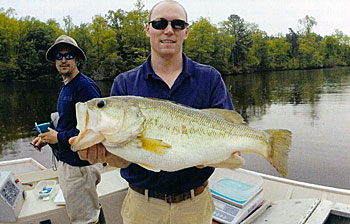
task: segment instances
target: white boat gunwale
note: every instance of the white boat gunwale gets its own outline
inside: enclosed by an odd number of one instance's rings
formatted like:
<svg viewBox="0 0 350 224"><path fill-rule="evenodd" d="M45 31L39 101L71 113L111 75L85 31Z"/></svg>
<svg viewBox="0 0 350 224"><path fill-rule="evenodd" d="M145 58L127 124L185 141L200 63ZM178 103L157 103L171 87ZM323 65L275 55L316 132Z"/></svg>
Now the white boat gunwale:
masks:
<svg viewBox="0 0 350 224"><path fill-rule="evenodd" d="M307 223L316 223L309 220L323 220L327 218L329 214L333 214L350 218L350 190L331 187L308 183L274 176L244 169L240 168L238 171L244 172L262 177L263 181L264 197L265 203L260 211L258 210L252 217L257 216L261 213L271 204L286 200L294 201L296 200L305 201L311 199L318 200L320 203L308 219ZM127 191L127 184L123 178L119 175L119 169L107 166L102 175L102 180L98 187L99 196L104 209L107 220L112 220L116 221L116 216L115 211L120 211L123 199ZM45 207L42 212L34 209L32 213L28 210L33 206L28 203L37 201L31 195L31 199L28 201L22 214L20 214L17 223L25 223L32 222L37 223L49 218L54 222L58 220L62 221L67 219L66 210L61 206L57 206L51 200L50 205ZM22 183L34 183L33 187L25 186L27 193L32 194L33 189L40 180L57 179L57 172L52 170L51 168L47 169L36 171L16 175ZM234 177L234 170L217 168L209 181L209 187L218 180L224 177ZM31 158L17 160L17 162L21 162L35 161L35 163L42 165ZM118 223L122 223L121 218L118 214ZM45 203L40 202L41 206L45 206ZM0 166L7 163L0 162ZM275 193L276 189L280 192ZM7 164L13 164L13 161ZM308 190L300 190L302 188ZM292 193L296 190L296 194ZM329 197L330 194L334 194Z"/></svg>

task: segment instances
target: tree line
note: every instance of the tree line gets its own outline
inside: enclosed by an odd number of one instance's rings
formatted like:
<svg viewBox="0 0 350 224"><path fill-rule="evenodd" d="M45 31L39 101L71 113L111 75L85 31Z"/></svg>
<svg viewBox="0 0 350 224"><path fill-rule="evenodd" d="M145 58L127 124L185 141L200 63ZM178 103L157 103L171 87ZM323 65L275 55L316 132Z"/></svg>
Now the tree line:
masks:
<svg viewBox="0 0 350 224"><path fill-rule="evenodd" d="M70 16L63 17L64 24L62 28L54 18L44 22L29 16L17 19L15 9L0 9L0 81L15 80L45 80L57 79L55 67L45 60L45 53L59 35L66 34L74 38L87 55L88 61L83 63L80 70L96 80L110 80L119 74L141 64L150 53L150 46L149 41L145 34L144 25L148 20L148 10L144 10L144 5L141 0L137 0L134 9L128 12L121 9L115 11L111 10L103 16L99 15L94 16L91 23L82 23L78 26L74 25ZM190 34L184 45L184 53L197 62L211 65L217 69L224 75L264 71L321 68L350 65L350 37L337 30L331 35L321 36L313 32L313 28L318 24L313 17L308 15L298 20L300 27L298 32L289 27L289 32L285 35L279 34L270 36L253 23L246 22L240 16L233 14L226 20L215 25L207 18L202 17L195 21L190 22Z"/></svg>

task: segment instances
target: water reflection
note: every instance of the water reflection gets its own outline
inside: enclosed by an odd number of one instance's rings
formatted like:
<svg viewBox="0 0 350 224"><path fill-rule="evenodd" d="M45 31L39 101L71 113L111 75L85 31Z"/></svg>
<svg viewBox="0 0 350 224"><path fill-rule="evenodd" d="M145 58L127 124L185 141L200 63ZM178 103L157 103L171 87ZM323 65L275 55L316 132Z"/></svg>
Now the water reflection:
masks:
<svg viewBox="0 0 350 224"><path fill-rule="evenodd" d="M350 147L348 143L350 139L349 127L350 123L350 118L348 114L350 109L350 68L345 68L319 70L278 72L267 73L260 76L256 74L246 76L230 77L224 77L235 104L236 109L245 117L250 126L262 129L268 129L283 128L291 130L293 134L293 141L290 154L288 178L303 181L319 184L350 189L350 175L348 171L350 167ZM269 174L278 175L275 170L258 156L248 154L243 156L247 161L245 168Z"/></svg>
<svg viewBox="0 0 350 224"><path fill-rule="evenodd" d="M275 72L223 77L229 90L236 109L246 120L250 126L262 129L274 129L283 128L291 130L293 134L292 148L290 153L288 178L319 184L350 189L350 147L348 143L350 139L349 127L350 123L350 118L348 114L350 110L350 68L343 68L316 70ZM56 103L61 83L17 82L10 83L0 83L0 160L6 160L31 156L49 168L51 159L48 146L44 153L37 153L28 143L36 134L33 128L35 122L48 122L50 113L56 111ZM263 159L258 156L248 154L243 156L247 161L245 168L270 174L278 175L274 169ZM104 96L108 97L112 82L98 82Z"/></svg>
<svg viewBox="0 0 350 224"><path fill-rule="evenodd" d="M41 123L50 121L50 113L57 111L57 99L62 83L60 82L53 83L31 82L10 82L0 83L0 159L5 158L7 154L17 155L18 149L15 148L13 142L19 139L27 138L36 135L34 128L34 122ZM108 96L112 82L100 82L98 83L104 96ZM29 146L29 141L27 143Z"/></svg>
<svg viewBox="0 0 350 224"><path fill-rule="evenodd" d="M11 144L11 142L27 137L31 136L36 133L33 131L34 126L34 122L44 122L48 121L50 113L56 110L56 106L55 103L57 99L59 88L57 84L44 84L36 82L11 82L7 83L0 83L0 137L1 135L0 144L0 158L3 157L2 150L5 148L15 151L16 150Z"/></svg>
<svg viewBox="0 0 350 224"><path fill-rule="evenodd" d="M226 83L229 90L236 109L248 122L250 117L260 117L266 113L266 108L272 104L290 104L296 106L300 104L308 104L313 105L319 101L321 94L342 93L349 88L349 79L350 68L344 67L346 68L292 71L272 72L267 73L233 76L224 76L225 83ZM317 111L312 112L314 118L317 119Z"/></svg>

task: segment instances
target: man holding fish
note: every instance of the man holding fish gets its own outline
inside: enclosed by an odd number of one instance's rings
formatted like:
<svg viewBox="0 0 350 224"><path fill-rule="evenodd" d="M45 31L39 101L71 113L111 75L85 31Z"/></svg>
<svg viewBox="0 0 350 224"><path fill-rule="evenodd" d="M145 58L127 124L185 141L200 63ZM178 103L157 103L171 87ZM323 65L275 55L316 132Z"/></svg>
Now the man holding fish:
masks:
<svg viewBox="0 0 350 224"><path fill-rule="evenodd" d="M290 133L285 130L276 130L260 131L244 125L241 117L233 111L233 106L228 92L219 72L212 67L194 62L183 53L183 43L189 34L186 11L182 5L172 0L164 0L154 5L150 12L149 21L145 27L146 35L150 38L151 54L141 66L116 76L110 94L115 97L95 99L83 104L76 104L79 135L75 138L70 139L73 151L77 150L81 158L93 163L107 161L111 166L121 167L121 176L129 182L129 190L122 207L123 224L156 223L182 223L207 224L212 223L212 215L215 209L208 185L208 179L214 171L214 167L225 167L236 168L244 165L238 151L249 151L261 154L269 160L281 174L286 175L287 170L286 163L287 153L290 141Z"/></svg>
<svg viewBox="0 0 350 224"><path fill-rule="evenodd" d="M183 43L190 33L187 21L187 14L183 6L175 1L166 1L158 2L150 11L149 20L145 27L146 35L150 38L151 48L151 54L142 66L117 76L112 87L111 95L133 95L151 97L169 100L200 109L207 108L221 108L233 110L233 106L227 90L219 72L212 67L199 64L193 61L183 54ZM200 224L211 223L214 206L208 186L207 180L215 169L211 167L198 168L193 167L173 172L152 172L136 164L127 162L120 158L112 158L115 157L106 151L101 144L90 148L90 151L80 151L81 158L88 158L90 162L100 162L109 161L110 165L122 166L121 174L130 184L129 192L124 201L122 212L124 224L133 223L196 223Z"/></svg>

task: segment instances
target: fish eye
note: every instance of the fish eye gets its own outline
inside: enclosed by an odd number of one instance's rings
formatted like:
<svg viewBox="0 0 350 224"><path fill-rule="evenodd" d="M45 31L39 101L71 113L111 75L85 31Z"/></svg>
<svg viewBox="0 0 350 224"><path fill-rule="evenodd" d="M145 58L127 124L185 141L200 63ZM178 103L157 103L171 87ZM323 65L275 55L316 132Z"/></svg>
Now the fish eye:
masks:
<svg viewBox="0 0 350 224"><path fill-rule="evenodd" d="M97 105L98 108L101 108L105 106L105 102L102 100L98 102Z"/></svg>

